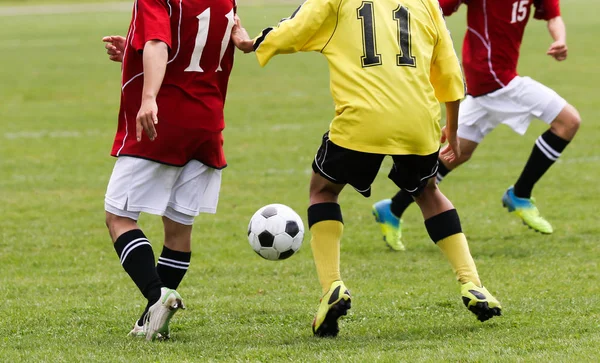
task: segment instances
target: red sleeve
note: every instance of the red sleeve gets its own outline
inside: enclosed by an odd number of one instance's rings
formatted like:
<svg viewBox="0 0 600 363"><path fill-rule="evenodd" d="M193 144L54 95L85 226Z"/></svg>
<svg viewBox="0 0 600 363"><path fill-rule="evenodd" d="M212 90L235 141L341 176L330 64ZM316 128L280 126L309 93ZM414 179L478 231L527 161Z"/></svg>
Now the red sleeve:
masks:
<svg viewBox="0 0 600 363"><path fill-rule="evenodd" d="M559 0L534 0L534 6L535 8L534 19L549 20L561 15L560 12Z"/></svg>
<svg viewBox="0 0 600 363"><path fill-rule="evenodd" d="M444 16L448 16L457 11L459 7L462 3L467 1L459 0L439 0L440 7L442 10Z"/></svg>
<svg viewBox="0 0 600 363"><path fill-rule="evenodd" d="M143 50L146 43L151 40L157 40L165 42L171 49L171 37L170 10L166 0L138 0L133 27L134 32L131 44L138 52Z"/></svg>

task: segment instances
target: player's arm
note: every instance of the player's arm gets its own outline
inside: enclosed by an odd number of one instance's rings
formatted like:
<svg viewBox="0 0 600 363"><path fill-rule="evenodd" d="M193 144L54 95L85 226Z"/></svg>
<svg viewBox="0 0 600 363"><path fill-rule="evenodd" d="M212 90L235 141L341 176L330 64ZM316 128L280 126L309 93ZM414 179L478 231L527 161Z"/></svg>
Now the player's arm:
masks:
<svg viewBox="0 0 600 363"><path fill-rule="evenodd" d="M547 54L553 57L558 61L564 61L567 57L568 49L566 43L566 27L563 20L561 16L558 16L548 20L547 24L548 30L554 41L548 49Z"/></svg>
<svg viewBox="0 0 600 363"><path fill-rule="evenodd" d="M553 57L558 61L564 61L567 57L566 34L566 28L560 12L559 0L534 0L533 4L535 9L534 14L534 19L546 20L548 29L553 41L547 52L547 54Z"/></svg>
<svg viewBox="0 0 600 363"><path fill-rule="evenodd" d="M439 0L439 4L445 16L448 16L452 14L457 11L461 4L468 2L465 0Z"/></svg>
<svg viewBox="0 0 600 363"><path fill-rule="evenodd" d="M446 124L442 130L441 143L448 141L448 145L440 153L441 157L447 161L452 162L461 156L459 139L457 135L458 125L458 117L460 104L460 100L455 100L457 101L445 102L446 112Z"/></svg>
<svg viewBox="0 0 600 363"><path fill-rule="evenodd" d="M163 81L166 70L168 59L168 45L162 41L156 40L150 40L145 45L143 51L143 61L144 79L142 95L142 103L136 119L136 136L138 141L141 141L142 131L145 131L150 140L154 140L157 135L156 130L154 125L158 123L158 108L156 100Z"/></svg>
<svg viewBox="0 0 600 363"><path fill-rule="evenodd" d="M443 102L446 106L446 125L443 131L441 143L448 141L449 146L443 149L441 153L442 157L449 161L451 161L460 156L460 148L457 134L459 105L465 94L465 88L463 76L459 61L455 51L453 42L440 9L435 3L435 0L429 4L432 16L437 33L437 38L434 46L430 68L430 81L434 88L435 94L439 102Z"/></svg>
<svg viewBox="0 0 600 363"><path fill-rule="evenodd" d="M156 100L165 75L168 58L168 53L171 46L171 29L169 11L169 6L166 0L137 0L137 16L134 23L131 45L137 52L142 52L144 76L143 90L141 96L141 106L136 119L136 138L140 142L143 130L151 140L153 140L158 136L154 125L158 123L158 108Z"/></svg>
<svg viewBox="0 0 600 363"><path fill-rule="evenodd" d="M235 28L232 33L232 38L237 47L245 52L255 51L258 60L261 66L266 65L271 58L278 54L286 54L301 51L321 51L334 32L334 17L337 11L337 6L340 0L306 0L290 17L281 21L277 26L264 29L259 36L251 41L239 23L239 27ZM329 20L329 24L324 24Z"/></svg>

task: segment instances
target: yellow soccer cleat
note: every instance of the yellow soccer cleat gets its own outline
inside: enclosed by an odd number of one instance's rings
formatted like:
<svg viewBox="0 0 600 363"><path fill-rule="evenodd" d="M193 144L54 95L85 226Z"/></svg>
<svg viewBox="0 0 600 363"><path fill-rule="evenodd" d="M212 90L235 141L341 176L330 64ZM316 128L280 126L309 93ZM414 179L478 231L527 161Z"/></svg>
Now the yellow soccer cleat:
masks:
<svg viewBox="0 0 600 363"><path fill-rule="evenodd" d="M401 240L401 220L393 214L390 209L391 201L390 199L385 199L374 204L372 208L372 212L375 217L376 221L380 226L383 235L383 239L389 248L395 251L404 251L405 247Z"/></svg>
<svg viewBox="0 0 600 363"><path fill-rule="evenodd" d="M312 325L313 335L321 337L336 337L339 331L338 320L341 316L347 315L347 310L351 309L351 298L349 290L347 289L342 281L334 281L329 290L321 299L320 304Z"/></svg>
<svg viewBox="0 0 600 363"><path fill-rule="evenodd" d="M553 229L550 223L542 217L540 215L539 211L535 205L535 200L532 198L519 198L514 195L514 188L510 187L505 193L502 199L503 206L521 218L522 222L530 228L543 234L553 234Z"/></svg>
<svg viewBox="0 0 600 363"><path fill-rule="evenodd" d="M494 296L489 293L485 287L479 287L472 282L470 282L462 285L461 290L462 299L464 304L470 311L476 315L479 321L483 322L490 319L495 316L500 316L502 308L498 300Z"/></svg>

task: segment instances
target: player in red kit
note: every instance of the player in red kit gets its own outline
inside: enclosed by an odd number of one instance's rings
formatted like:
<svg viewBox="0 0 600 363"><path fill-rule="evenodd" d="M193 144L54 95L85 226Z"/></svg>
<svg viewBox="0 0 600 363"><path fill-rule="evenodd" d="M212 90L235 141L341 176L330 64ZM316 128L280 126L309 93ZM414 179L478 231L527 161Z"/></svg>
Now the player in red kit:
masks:
<svg viewBox="0 0 600 363"><path fill-rule="evenodd" d="M462 51L462 58L468 93L460 108L458 133L462 155L454 161L441 160L437 176L438 183L452 170L468 160L485 136L500 124L505 124L521 135L525 133L532 119L537 118L550 125L549 129L536 140L533 150L518 180L504 194L502 202L509 212L514 212L528 227L545 234L553 233L553 229L549 222L540 216L531 194L534 185L558 158L577 132L581 121L577 110L554 91L529 77L522 77L517 74L517 66L521 44L525 28L531 14L537 19L545 20L553 42L546 53L558 61L563 61L567 58L566 33L565 25L560 15L559 0L438 0L445 15L449 15L456 11L463 2L467 5L467 28ZM401 239L401 224L400 217L413 200L408 193L401 191L391 199L380 201L373 206L373 212L382 229L384 239L391 248L398 250L404 249Z"/></svg>
<svg viewBox="0 0 600 363"><path fill-rule="evenodd" d="M200 212L215 213L219 195L222 169L226 166L223 150L224 106L228 80L233 64L233 45L229 38L234 24L235 0L138 0L134 2L133 16L127 37L104 37L111 61L122 61L122 86L118 127L111 154L117 158L107 189L105 198L106 224L123 267L148 301L146 309L129 334L150 340L169 338L169 323L174 313L183 306L181 297L176 290L190 264L192 223ZM137 224L140 212L161 215L164 226L164 245L156 267L152 246Z"/></svg>

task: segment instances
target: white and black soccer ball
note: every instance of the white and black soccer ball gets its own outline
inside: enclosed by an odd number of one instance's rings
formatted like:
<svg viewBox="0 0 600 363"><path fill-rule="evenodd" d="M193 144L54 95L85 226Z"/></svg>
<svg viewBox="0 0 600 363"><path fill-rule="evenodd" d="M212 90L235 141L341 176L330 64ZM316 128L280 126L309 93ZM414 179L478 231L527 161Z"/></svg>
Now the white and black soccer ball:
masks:
<svg viewBox="0 0 600 363"><path fill-rule="evenodd" d="M278 204L269 204L259 209L251 218L248 228L248 240L254 251L262 257L269 260L283 260L290 257L299 250L302 244L304 235L304 226L301 218L295 211L286 205Z"/></svg>

